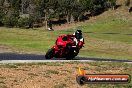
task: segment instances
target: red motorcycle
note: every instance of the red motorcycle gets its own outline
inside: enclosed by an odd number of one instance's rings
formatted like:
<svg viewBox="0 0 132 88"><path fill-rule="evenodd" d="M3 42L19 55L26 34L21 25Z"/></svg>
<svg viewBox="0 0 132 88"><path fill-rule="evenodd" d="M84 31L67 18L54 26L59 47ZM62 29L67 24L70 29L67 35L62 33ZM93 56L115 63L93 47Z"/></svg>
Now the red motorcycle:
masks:
<svg viewBox="0 0 132 88"><path fill-rule="evenodd" d="M52 48L48 50L45 56L46 59L50 59L54 57L57 58L66 58L67 60L71 60L72 59L76 56L78 55L80 48L79 49L78 44L77 46L75 41L73 41L74 37L69 35L70 36L66 35L62 35L64 36L59 36L56 41L55 43L56 45L52 47ZM83 46L84 42L81 44L81 48Z"/></svg>

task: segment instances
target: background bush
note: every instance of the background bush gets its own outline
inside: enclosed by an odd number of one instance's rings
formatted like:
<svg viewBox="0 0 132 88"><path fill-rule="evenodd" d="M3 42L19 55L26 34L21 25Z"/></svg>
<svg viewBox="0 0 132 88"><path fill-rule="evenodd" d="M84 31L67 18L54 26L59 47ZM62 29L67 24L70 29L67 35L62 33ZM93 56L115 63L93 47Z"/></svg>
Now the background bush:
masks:
<svg viewBox="0 0 132 88"><path fill-rule="evenodd" d="M3 26L4 25L2 21L5 15L3 10L1 8L0 10L0 26Z"/></svg>
<svg viewBox="0 0 132 88"><path fill-rule="evenodd" d="M18 19L18 27L27 27L29 23L29 18L28 17L24 18L22 18L22 17Z"/></svg>
<svg viewBox="0 0 132 88"><path fill-rule="evenodd" d="M5 16L2 21L3 24L7 27L13 27L17 26L18 21L18 17L16 17L12 15L11 16L7 17L9 16Z"/></svg>
<svg viewBox="0 0 132 88"><path fill-rule="evenodd" d="M29 17L20 17L18 20L18 27L25 28L32 28L35 21L35 18L31 16Z"/></svg>
<svg viewBox="0 0 132 88"><path fill-rule="evenodd" d="M42 23L46 23L51 20L54 19L58 20L60 19L64 19L68 22L66 23L71 23L74 21L83 21L81 20L86 19L89 17L85 17L84 13L89 12L91 16L94 15L98 15L105 11L108 8L114 8L112 7L116 5L116 0L2 0L2 3L0 0L0 25L4 25L8 27L33 27L33 23L36 22L36 24L38 19L42 19L43 20ZM27 14L29 15L29 18L22 18L19 16Z"/></svg>

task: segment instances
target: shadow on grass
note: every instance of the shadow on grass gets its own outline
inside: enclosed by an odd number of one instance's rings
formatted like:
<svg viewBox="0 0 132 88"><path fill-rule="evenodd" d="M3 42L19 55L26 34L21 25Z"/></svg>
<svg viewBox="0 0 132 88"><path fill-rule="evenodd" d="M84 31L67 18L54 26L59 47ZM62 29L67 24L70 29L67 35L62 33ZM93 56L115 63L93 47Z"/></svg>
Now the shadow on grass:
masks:
<svg viewBox="0 0 132 88"><path fill-rule="evenodd" d="M132 34L127 34L117 33L107 32L103 33L91 32L84 32L82 33L94 34L102 34L115 35L125 35L132 36ZM68 30L65 32L74 32L69 30Z"/></svg>

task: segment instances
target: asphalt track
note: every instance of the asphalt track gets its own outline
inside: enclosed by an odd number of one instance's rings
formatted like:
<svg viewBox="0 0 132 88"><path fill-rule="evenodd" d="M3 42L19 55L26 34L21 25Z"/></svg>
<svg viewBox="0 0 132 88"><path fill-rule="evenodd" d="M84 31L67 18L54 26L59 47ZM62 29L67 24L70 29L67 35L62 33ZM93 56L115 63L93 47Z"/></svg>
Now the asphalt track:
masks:
<svg viewBox="0 0 132 88"><path fill-rule="evenodd" d="M54 58L50 60L46 60L45 57L45 55L41 55L29 54L23 54L9 53L0 53L0 63L24 63L39 62L66 62L73 61L88 62L100 61L105 62L119 62L132 63L132 60L123 60L111 59L97 58L84 57L80 57L78 56L72 60L65 60L65 58Z"/></svg>

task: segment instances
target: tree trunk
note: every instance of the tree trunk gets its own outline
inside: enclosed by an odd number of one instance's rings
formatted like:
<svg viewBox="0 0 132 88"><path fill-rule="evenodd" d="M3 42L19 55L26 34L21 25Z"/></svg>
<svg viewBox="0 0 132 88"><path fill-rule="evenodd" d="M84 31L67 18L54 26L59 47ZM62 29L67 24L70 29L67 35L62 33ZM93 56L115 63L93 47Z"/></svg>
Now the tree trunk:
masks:
<svg viewBox="0 0 132 88"><path fill-rule="evenodd" d="M69 13L66 18L68 24L70 24Z"/></svg>
<svg viewBox="0 0 132 88"><path fill-rule="evenodd" d="M130 0L126 0L125 2L125 6L129 6L130 4Z"/></svg>
<svg viewBox="0 0 132 88"><path fill-rule="evenodd" d="M77 18L77 22L79 22L79 15Z"/></svg>
<svg viewBox="0 0 132 88"><path fill-rule="evenodd" d="M47 13L45 13L45 28L47 31L48 27L47 17Z"/></svg>
<svg viewBox="0 0 132 88"><path fill-rule="evenodd" d="M74 18L72 14L70 14L70 23L73 23L74 22Z"/></svg>
<svg viewBox="0 0 132 88"><path fill-rule="evenodd" d="M69 23L74 22L74 19L72 14L70 13L68 13L66 19L68 24L71 24Z"/></svg>

